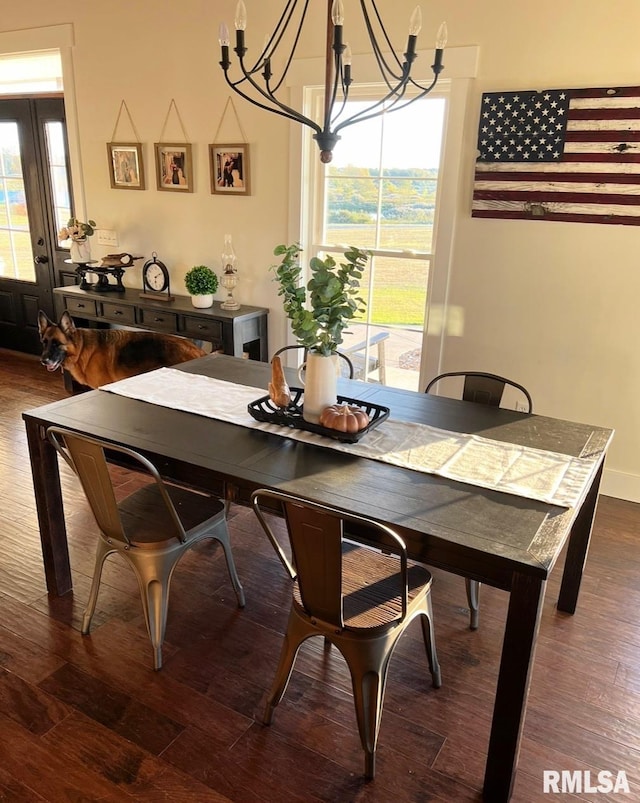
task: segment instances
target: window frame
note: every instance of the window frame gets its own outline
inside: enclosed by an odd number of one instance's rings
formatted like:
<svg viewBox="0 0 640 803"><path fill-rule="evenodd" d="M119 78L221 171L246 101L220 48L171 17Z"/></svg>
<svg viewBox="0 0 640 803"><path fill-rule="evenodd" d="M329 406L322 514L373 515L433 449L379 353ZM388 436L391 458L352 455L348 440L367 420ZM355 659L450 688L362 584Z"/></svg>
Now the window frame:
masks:
<svg viewBox="0 0 640 803"><path fill-rule="evenodd" d="M441 78L436 91L447 95L441 157L427 292L427 301L420 373L420 387L425 384L426 378L441 372L445 341L448 334L455 335L458 329L447 322L459 320L459 310L449 307L449 287L456 226L461 214L464 132L464 123L473 79L477 74L479 51L477 46L460 47L445 50L445 67L447 78ZM290 167L289 241L299 241L308 255L314 241L312 206L310 199L317 205L319 180L324 169L318 157L310 160L304 159L305 151L311 144L318 151L308 127L292 123L290 127ZM310 93L318 87L317 76L323 74L323 59L301 59L293 64L287 81L293 107L308 109ZM369 85L376 85L375 69L373 64L368 72L364 71L363 77ZM419 63L429 65L433 53L421 50ZM427 80L417 73L416 81Z"/></svg>

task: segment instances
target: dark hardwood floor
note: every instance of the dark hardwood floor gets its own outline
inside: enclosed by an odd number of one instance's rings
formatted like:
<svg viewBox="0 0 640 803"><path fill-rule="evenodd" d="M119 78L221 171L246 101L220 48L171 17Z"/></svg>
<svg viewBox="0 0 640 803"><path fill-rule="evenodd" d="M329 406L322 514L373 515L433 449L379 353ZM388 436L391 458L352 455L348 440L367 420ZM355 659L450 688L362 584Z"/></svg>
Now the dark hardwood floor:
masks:
<svg viewBox="0 0 640 803"><path fill-rule="evenodd" d="M250 510L234 506L230 523L235 560L247 596L247 608L238 611L219 547L207 542L188 554L174 573L163 671L154 673L136 582L129 568L113 559L107 564L91 636L81 637L79 626L94 564L94 525L82 496L65 466L63 478L75 593L56 599L46 594L22 411L66 396L60 374L48 374L35 357L0 350L0 801L225 801L445 801L452 803L479 801L508 595L489 588L482 588L480 630L469 632L463 580L436 570L433 594L437 643L443 678L442 689L432 689L418 623L409 629L392 660L379 744L376 781L362 780L363 761L345 666L338 653L314 639L302 648L286 695L268 729L259 722L265 695L273 677L288 611L289 585ZM573 617L556 612L560 573L556 569L547 590L513 802L640 800L640 505L602 496L577 612ZM543 794L543 770L626 771L631 794ZM122 494L134 486L135 477L119 469Z"/></svg>

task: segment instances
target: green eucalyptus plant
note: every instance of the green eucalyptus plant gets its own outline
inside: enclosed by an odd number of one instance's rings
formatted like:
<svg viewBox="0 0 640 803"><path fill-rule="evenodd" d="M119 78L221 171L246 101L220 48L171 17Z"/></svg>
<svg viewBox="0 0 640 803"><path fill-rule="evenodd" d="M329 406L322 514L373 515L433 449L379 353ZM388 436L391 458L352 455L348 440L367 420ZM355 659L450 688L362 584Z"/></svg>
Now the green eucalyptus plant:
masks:
<svg viewBox="0 0 640 803"><path fill-rule="evenodd" d="M218 279L217 274L207 266L201 265L192 267L186 274L184 279L186 288L190 295L207 295L215 293L218 287Z"/></svg>
<svg viewBox="0 0 640 803"><path fill-rule="evenodd" d="M300 282L302 271L299 256L302 251L300 243L289 245L280 245L275 248L274 255L283 257L280 264L270 266L276 275L275 280L280 284L279 295L283 297L284 310L291 322L292 330L299 344L310 350L326 356L336 353L343 340L343 333L352 319L365 310L365 303L360 294L360 282L368 257L367 253L355 247L350 247L344 254L345 262L338 263L330 254L323 259L315 257L310 260L311 277L305 288Z"/></svg>

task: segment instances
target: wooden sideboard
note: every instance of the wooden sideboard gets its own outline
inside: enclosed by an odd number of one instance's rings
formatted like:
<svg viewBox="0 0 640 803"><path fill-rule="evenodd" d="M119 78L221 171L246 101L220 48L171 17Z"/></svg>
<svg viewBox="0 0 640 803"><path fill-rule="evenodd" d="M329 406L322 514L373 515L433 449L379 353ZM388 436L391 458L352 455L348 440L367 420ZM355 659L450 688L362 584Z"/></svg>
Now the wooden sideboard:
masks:
<svg viewBox="0 0 640 803"><path fill-rule="evenodd" d="M219 302L215 302L211 308L201 309L193 307L189 296L175 296L172 302L163 302L140 298L140 290L128 288L116 293L82 289L76 286L65 286L54 289L55 308L58 320L65 308L80 326L89 325L117 325L175 334L212 343L213 348L231 356L241 357L245 355L254 360L268 361L267 317L269 309L244 305L237 311L222 310Z"/></svg>

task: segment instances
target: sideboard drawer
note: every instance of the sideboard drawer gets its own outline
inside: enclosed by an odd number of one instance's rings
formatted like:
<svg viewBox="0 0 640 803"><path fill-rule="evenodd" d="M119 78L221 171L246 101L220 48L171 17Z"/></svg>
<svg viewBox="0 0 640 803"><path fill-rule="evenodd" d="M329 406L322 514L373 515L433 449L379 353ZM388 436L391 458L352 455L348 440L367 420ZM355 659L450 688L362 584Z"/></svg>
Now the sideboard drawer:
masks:
<svg viewBox="0 0 640 803"><path fill-rule="evenodd" d="M93 317L97 316L96 302L88 299L82 299L65 296L64 299L65 309L69 311L72 315L76 314L80 316L85 315L89 315Z"/></svg>
<svg viewBox="0 0 640 803"><path fill-rule="evenodd" d="M201 318L193 316L185 316L185 328L184 333L196 338L216 343L222 342L222 324L220 321L212 320L211 321Z"/></svg>
<svg viewBox="0 0 640 803"><path fill-rule="evenodd" d="M142 308L140 311L140 323L154 330L172 333L177 332L177 315L172 313L167 313L160 310L146 309Z"/></svg>
<svg viewBox="0 0 640 803"><path fill-rule="evenodd" d="M136 324L135 308L131 306L121 305L111 303L103 302L102 307L102 317L107 320L123 324Z"/></svg>

